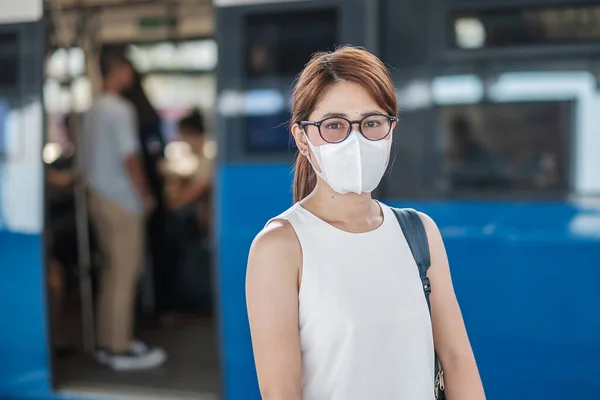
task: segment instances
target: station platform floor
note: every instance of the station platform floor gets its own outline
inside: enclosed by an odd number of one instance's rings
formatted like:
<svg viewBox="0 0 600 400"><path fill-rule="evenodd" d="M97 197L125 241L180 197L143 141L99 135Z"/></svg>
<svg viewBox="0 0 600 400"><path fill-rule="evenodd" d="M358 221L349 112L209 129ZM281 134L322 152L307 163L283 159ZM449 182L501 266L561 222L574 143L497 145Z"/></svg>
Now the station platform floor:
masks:
<svg viewBox="0 0 600 400"><path fill-rule="evenodd" d="M79 353L57 360L55 367L55 380L58 390L64 393L76 394L127 393L132 395L117 398L142 398L216 400L220 399L220 370L215 326L212 319L195 317L183 327L165 330L145 329L139 332L138 337L150 345L164 348L169 356L167 363L159 368L147 371L125 372L116 372L98 365L89 355Z"/></svg>

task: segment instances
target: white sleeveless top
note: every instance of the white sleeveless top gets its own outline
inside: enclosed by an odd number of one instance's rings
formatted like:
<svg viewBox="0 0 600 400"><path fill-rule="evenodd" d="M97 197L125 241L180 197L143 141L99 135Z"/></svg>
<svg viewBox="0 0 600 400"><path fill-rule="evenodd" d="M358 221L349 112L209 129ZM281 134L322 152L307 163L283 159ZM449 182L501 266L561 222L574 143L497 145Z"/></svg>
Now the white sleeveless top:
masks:
<svg viewBox="0 0 600 400"><path fill-rule="evenodd" d="M302 358L303 400L434 400L434 352L431 322L417 267L401 229L391 209L381 203L384 220L381 226L372 231L364 233L351 233L340 230L320 219L297 203L277 218L289 221L296 233L302 249L303 263L302 278L299 293L299 324Z"/></svg>

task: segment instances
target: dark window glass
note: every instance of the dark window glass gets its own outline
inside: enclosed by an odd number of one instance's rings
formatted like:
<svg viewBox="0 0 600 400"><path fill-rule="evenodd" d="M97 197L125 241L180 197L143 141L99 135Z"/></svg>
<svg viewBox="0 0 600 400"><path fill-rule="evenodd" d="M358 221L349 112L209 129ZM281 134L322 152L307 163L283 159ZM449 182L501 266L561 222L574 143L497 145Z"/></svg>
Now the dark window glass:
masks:
<svg viewBox="0 0 600 400"><path fill-rule="evenodd" d="M337 41L337 16L335 10L315 10L311 11L296 11L292 12L249 15L246 22L246 46L247 50L246 59L246 73L247 77L281 76L298 74L314 53L319 51L332 50Z"/></svg>
<svg viewBox="0 0 600 400"><path fill-rule="evenodd" d="M8 32L0 33L0 86L13 86L17 85L19 76L19 66L18 37L17 33Z"/></svg>
<svg viewBox="0 0 600 400"><path fill-rule="evenodd" d="M450 13L450 28L453 47L464 49L491 48L498 48L518 46L574 44L581 43L596 43L600 38L600 5L575 5L571 6L537 7L519 7L490 10L458 11Z"/></svg>
<svg viewBox="0 0 600 400"><path fill-rule="evenodd" d="M279 114L267 116L250 116L245 118L246 142L246 150L251 153L272 152L280 152L295 151L295 143L292 139L289 130L289 114L287 111Z"/></svg>
<svg viewBox="0 0 600 400"><path fill-rule="evenodd" d="M569 157L570 152L569 135L573 102L495 103L477 105L451 106L405 115L396 137L397 153L393 170L384 185L385 195L395 197L490 197L539 196L562 196L569 191ZM427 132L414 128L426 126L428 117L440 121L439 126Z"/></svg>

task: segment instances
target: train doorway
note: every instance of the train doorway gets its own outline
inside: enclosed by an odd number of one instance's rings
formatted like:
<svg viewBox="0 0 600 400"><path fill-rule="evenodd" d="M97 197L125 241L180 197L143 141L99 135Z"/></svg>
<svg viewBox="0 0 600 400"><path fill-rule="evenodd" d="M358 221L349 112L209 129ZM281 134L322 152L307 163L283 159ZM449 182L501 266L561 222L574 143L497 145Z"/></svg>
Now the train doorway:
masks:
<svg viewBox="0 0 600 400"><path fill-rule="evenodd" d="M176 34L193 19L197 30L211 25L212 11L211 2L95 2L93 9L57 0L48 4L47 17L53 24L53 45L46 62L45 98L48 134L44 149L46 172L46 248L53 383L56 391L83 397L90 395L125 398L218 399L221 391L220 367L213 269L214 251L212 233L212 163L216 152L211 121L216 57L216 48L210 32L188 32L184 35ZM86 113L104 96L102 81L97 65L106 54L126 56L135 72L133 82L120 96L131 105L137 120L138 158L156 205L144 215L143 267L135 289L132 348L127 357L144 347L163 349L168 361L152 368L141 365L126 371L100 359L98 345L100 296L106 296L107 286L105 277L111 266L110 253L98 229L103 223L91 210L90 195L93 191L87 178L86 157L82 149L86 148ZM95 31L73 32L75 28L64 21L76 20L95 27ZM111 33L133 24L139 29L117 38ZM169 21L150 20L160 6ZM69 32L79 35L68 40Z"/></svg>

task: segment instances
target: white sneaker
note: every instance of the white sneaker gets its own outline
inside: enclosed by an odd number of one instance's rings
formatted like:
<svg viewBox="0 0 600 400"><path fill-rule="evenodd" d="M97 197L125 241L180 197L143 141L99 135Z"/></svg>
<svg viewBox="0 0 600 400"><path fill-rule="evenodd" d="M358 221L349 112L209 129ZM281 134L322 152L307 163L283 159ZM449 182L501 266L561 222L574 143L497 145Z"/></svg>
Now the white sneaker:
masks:
<svg viewBox="0 0 600 400"><path fill-rule="evenodd" d="M167 359L167 355L165 351L159 348L149 349L143 342L137 341L133 341L129 351L125 353L114 354L102 349L96 353L96 360L101 364L117 371L138 370L157 368L165 363Z"/></svg>
<svg viewBox="0 0 600 400"><path fill-rule="evenodd" d="M138 354L146 353L149 350L146 344L140 340L134 339L130 345L129 353ZM111 353L104 349L100 349L96 351L95 356L96 360L101 364L105 365L107 363L108 357Z"/></svg>

